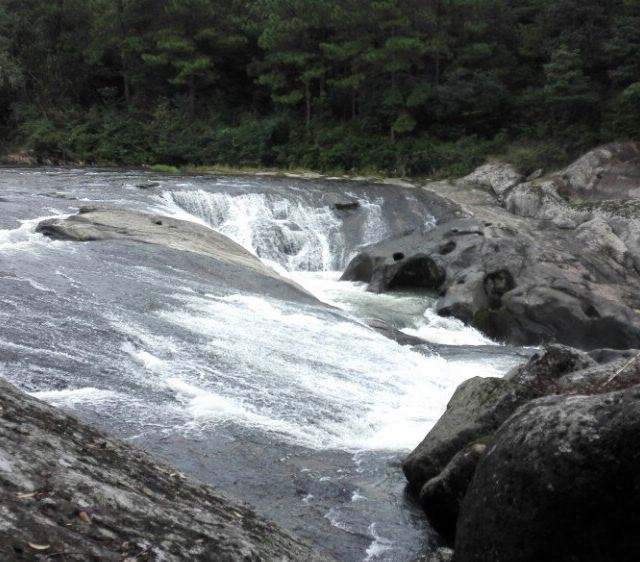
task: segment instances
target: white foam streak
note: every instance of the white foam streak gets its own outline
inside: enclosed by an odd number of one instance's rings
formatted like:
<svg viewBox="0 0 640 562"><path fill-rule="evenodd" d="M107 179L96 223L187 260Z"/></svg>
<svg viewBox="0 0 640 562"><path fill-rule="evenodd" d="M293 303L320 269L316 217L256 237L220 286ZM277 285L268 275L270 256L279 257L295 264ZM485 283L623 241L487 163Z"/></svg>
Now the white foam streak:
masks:
<svg viewBox="0 0 640 562"><path fill-rule="evenodd" d="M63 218L69 215L60 215L54 214L20 221L20 227L13 229L4 229L0 230L0 251L5 252L20 252L28 248L37 243L45 242L46 240L43 236L35 231L37 225L42 221L50 218L59 217Z"/></svg>
<svg viewBox="0 0 640 562"><path fill-rule="evenodd" d="M422 319L417 320L414 328L403 328L401 331L409 335L415 336L435 344L479 346L482 345L496 345L495 342L481 334L479 331L457 319L453 318L447 318L439 316L432 308L428 308L425 312Z"/></svg>
<svg viewBox="0 0 640 562"><path fill-rule="evenodd" d="M79 404L90 403L95 406L107 404L114 404L122 402L123 397L117 393L112 391L90 387L85 387L81 388L46 391L31 393L34 397L51 403L55 405L64 407L71 408Z"/></svg>
<svg viewBox="0 0 640 562"><path fill-rule="evenodd" d="M238 294L225 297L182 296L183 306L160 313L163 319L204 339L197 353L186 348L172 360L178 363L182 376L169 378L164 382L180 395L185 406L199 422L208 419L213 422L228 421L277 433L288 440L314 448L369 449L408 449L414 446L441 414L454 388L469 376L499 374L490 366L477 363L449 362L437 356L425 357L399 345L354 322L340 321L320 309ZM167 372L172 372L172 364L167 364Z"/></svg>

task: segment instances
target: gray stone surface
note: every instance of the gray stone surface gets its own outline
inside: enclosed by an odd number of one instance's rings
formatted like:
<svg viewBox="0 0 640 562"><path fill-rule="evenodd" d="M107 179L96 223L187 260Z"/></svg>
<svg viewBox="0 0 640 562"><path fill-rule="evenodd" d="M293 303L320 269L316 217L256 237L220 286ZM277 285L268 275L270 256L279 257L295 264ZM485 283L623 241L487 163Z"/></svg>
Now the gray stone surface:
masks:
<svg viewBox="0 0 640 562"><path fill-rule="evenodd" d="M558 342L586 349L609 347L621 349L640 346L640 225L630 219L610 217L593 222L595 217L572 209L554 195L552 212L544 218L519 216L499 206L491 194L475 188L467 181L430 183L424 191L449 201L450 206L445 215L435 215L439 219L436 228L420 230L364 248L347 267L343 279L367 282L371 291L378 292L409 287L438 293L437 312L444 316L453 316L473 325L491 337L514 344L525 345ZM529 184L522 184L512 189L506 200L518 194L520 189L529 189Z"/></svg>
<svg viewBox="0 0 640 562"><path fill-rule="evenodd" d="M550 345L533 356L528 362L513 369L502 378L471 379L458 387L445 413L424 440L407 458L403 466L412 492L417 495L424 510L435 529L450 540L467 530L460 528L460 519L467 508L466 498L486 450L493 450L493 444L510 418L523 408L542 397L549 396L602 395L630 388L640 388L640 352L636 350L621 350L601 349L587 353L560 345ZM467 525L483 527L483 508L478 507ZM529 444L542 452L546 444L541 440ZM573 466L574 478L580 478L580 464ZM590 443L596 456L600 442L596 440ZM494 560L521 560L504 556ZM512 529L512 533L524 533L522 529ZM462 562L477 559L461 557ZM535 481L534 486L543 486Z"/></svg>
<svg viewBox="0 0 640 562"><path fill-rule="evenodd" d="M592 200L635 199L640 199L640 150L635 142L618 142L599 147L587 153L565 169L559 175L561 186L561 193L569 197Z"/></svg>
<svg viewBox="0 0 640 562"><path fill-rule="evenodd" d="M599 384L602 380L603 373L609 373L614 366L628 361L626 355L611 351L602 357L605 367L599 365L595 359L583 352L560 345L551 345L535 355L526 363L513 369L504 378L485 378L477 377L466 381L457 388L443 415L425 438L404 461L403 468L411 489L418 495L427 482L441 473L454 456L467 445L491 436L518 407L531 399L558 392L565 376L591 369ZM580 377L571 382L565 382L566 392L570 392L580 384Z"/></svg>
<svg viewBox="0 0 640 562"><path fill-rule="evenodd" d="M505 163L499 163L495 164L487 164L480 167L463 179L466 181L479 185L491 188L498 197L502 197L509 189L520 183L524 180L524 176L518 172L511 164Z"/></svg>
<svg viewBox="0 0 640 562"><path fill-rule="evenodd" d="M264 519L242 503L188 478L169 466L134 448L80 422L77 419L26 395L0 378L0 559L4 561L21 560L111 561L140 560L175 562L187 560L259 561L325 560L323 556L292 535Z"/></svg>
<svg viewBox="0 0 640 562"><path fill-rule="evenodd" d="M280 275L264 264L255 256L231 239L204 226L191 222L160 216L131 211L85 207L81 209L79 214L64 218L57 218L45 220L38 225L37 231L54 238L84 242L90 241L125 240L157 245L174 250L201 255L212 259L212 268L216 262L224 266L231 266L237 274L262 278L286 287L291 298L318 302L302 287Z"/></svg>
<svg viewBox="0 0 640 562"><path fill-rule="evenodd" d="M640 535L637 531L640 524L640 388L636 386L623 391L593 396L555 396L532 401L518 410L497 433L493 444L479 463L462 507L456 537L454 560L458 562L538 562L542 560L596 562L635 560L640 554Z"/></svg>
<svg viewBox="0 0 640 562"><path fill-rule="evenodd" d="M432 526L441 536L450 541L455 538L456 526L461 504L465 496L478 462L487 450L487 444L480 442L469 445L455 455L438 475L431 479L422 487L419 497L420 502Z"/></svg>
<svg viewBox="0 0 640 562"><path fill-rule="evenodd" d="M521 404L525 402L528 396L519 392L517 387L509 381L497 378L483 378L477 377L466 381L459 386L448 405L446 411L425 438L404 461L403 468L411 489L417 496L425 484L440 473L457 453L470 443L494 433L513 411Z"/></svg>

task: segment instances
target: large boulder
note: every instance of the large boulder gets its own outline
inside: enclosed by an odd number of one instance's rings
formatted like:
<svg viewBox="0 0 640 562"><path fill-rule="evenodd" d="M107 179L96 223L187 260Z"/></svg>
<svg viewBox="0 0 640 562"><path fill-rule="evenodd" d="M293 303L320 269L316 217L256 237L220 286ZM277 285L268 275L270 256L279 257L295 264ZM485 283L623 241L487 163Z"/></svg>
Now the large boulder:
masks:
<svg viewBox="0 0 640 562"><path fill-rule="evenodd" d="M515 385L503 379L475 377L466 381L458 387L447 407L446 411L424 439L403 462L403 470L409 483L409 488L415 495L419 494L425 484L440 473L457 453L467 445L494 433L507 418L526 398L520 395Z"/></svg>
<svg viewBox="0 0 640 562"><path fill-rule="evenodd" d="M246 505L189 478L162 462L77 420L46 404L26 395L0 378L0 560L63 560L70 561L103 560L163 560L169 562L188 560L246 561L251 560L324 560L323 556L299 539L261 517Z"/></svg>
<svg viewBox="0 0 640 562"><path fill-rule="evenodd" d="M636 560L640 552L640 386L623 391L593 396L554 396L533 401L519 409L499 430L491 447L479 462L462 507L456 536L454 560L461 562L538 562L542 560L596 562Z"/></svg>
<svg viewBox="0 0 640 562"><path fill-rule="evenodd" d="M496 163L494 164L487 164L480 167L463 179L468 182L491 188L496 195L500 198L510 189L520 183L524 180L524 176L517 171L511 164L505 163Z"/></svg>
<svg viewBox="0 0 640 562"><path fill-rule="evenodd" d="M476 327L492 338L520 345L534 345L554 341L581 348L611 347L621 349L640 346L640 276L633 260L621 259L622 246L616 243L613 251L608 251L611 241L583 240L589 233L583 230L580 238L574 232L504 214L495 221L476 217L447 219L431 230L417 231L364 248L350 263L344 273L342 279L366 282L370 291L379 292L403 288L433 292L438 295L436 309L440 315L455 317Z"/></svg>
<svg viewBox="0 0 640 562"><path fill-rule="evenodd" d="M561 194L569 197L590 200L633 199L640 199L640 151L635 142L613 143L605 145L587 153L560 173L559 180L561 187Z"/></svg>
<svg viewBox="0 0 640 562"><path fill-rule="evenodd" d="M454 456L441 473L429 480L420 491L419 500L433 528L444 538L452 542L455 537L456 527L461 504L465 496L479 460L485 453L487 449L487 443L480 441L469 445Z"/></svg>
<svg viewBox="0 0 640 562"><path fill-rule="evenodd" d="M487 450L491 451L495 440L504 425L518 409L539 398L551 395L600 395L640 385L640 353L636 350L623 350L600 349L587 353L559 345L551 345L535 355L526 363L513 369L502 378L471 379L460 385L442 417L418 447L408 456L403 465L409 484L409 489L418 499L432 525L444 537L452 541L462 531L459 524L460 515L465 509L465 499L477 468Z"/></svg>
<svg viewBox="0 0 640 562"><path fill-rule="evenodd" d="M274 271L241 246L227 237L199 224L157 215L152 215L133 211L85 207L81 209L79 214L64 218L55 218L42 221L36 228L37 232L56 239L83 241L130 240L159 245L178 250L201 254L225 262L257 271L265 275L276 275Z"/></svg>
<svg viewBox="0 0 640 562"><path fill-rule="evenodd" d="M558 345L551 345L542 352L535 355L524 365L514 368L503 378L490 377L486 378L477 377L467 380L458 387L448 405L446 411L424 439L403 462L403 469L411 490L418 495L426 483L441 473L454 456L467 445L492 435L519 406L531 399L555 392L561 378L567 374L596 366L597 362L585 353Z"/></svg>
<svg viewBox="0 0 640 562"><path fill-rule="evenodd" d="M560 228L573 229L585 219L585 213L567 204L566 200L559 194L557 184L551 180L539 180L519 184L513 188L503 200L504 207L510 212L519 216L549 221Z"/></svg>

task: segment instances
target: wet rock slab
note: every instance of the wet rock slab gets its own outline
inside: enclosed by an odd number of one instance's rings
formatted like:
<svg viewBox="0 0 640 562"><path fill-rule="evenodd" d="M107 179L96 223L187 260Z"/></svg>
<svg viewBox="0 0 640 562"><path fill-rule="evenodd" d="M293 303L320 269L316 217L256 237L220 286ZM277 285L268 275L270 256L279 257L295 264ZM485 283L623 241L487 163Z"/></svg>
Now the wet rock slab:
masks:
<svg viewBox="0 0 640 562"><path fill-rule="evenodd" d="M75 418L24 394L0 378L0 559L4 561L45 559L74 561L99 560L219 560L223 561L248 560L294 560L317 561L326 559L299 539L259 516L247 506L202 484L187 478L175 469L134 448L80 422Z"/></svg>
<svg viewBox="0 0 640 562"><path fill-rule="evenodd" d="M195 223L162 216L124 210L83 207L78 214L65 218L44 219L37 227L37 231L51 238L81 242L98 241L129 241L155 245L170 250L211 258L211 269L229 269L230 284L240 285L239 279L245 282L247 278L258 280L262 279L265 285L278 285L288 299L319 303L307 291L294 282L280 275L240 245L229 238L209 228Z"/></svg>

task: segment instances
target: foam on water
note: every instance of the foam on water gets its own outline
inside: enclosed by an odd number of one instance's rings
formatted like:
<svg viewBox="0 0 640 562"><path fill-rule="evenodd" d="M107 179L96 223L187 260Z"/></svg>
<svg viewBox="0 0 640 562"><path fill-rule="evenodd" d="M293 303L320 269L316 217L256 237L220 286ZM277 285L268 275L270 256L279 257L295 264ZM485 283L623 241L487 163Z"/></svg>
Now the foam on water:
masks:
<svg viewBox="0 0 640 562"><path fill-rule="evenodd" d="M277 263L289 271L328 271L342 269L347 259L342 221L329 205L312 206L292 194L290 198L264 193L231 194L196 190L165 191L162 196L161 209L174 217L207 225L228 236L265 261ZM367 216L363 223L361 240L363 244L378 241L386 236L388 229L382 217L382 199L371 201L363 199L358 202Z"/></svg>
<svg viewBox="0 0 640 562"><path fill-rule="evenodd" d="M79 404L90 403L96 405L106 405L120 403L125 398L117 392L91 387L83 387L81 388L69 389L35 392L31 393L34 397L51 403L55 405L67 408L72 408Z"/></svg>
<svg viewBox="0 0 640 562"><path fill-rule="evenodd" d="M438 315L433 308L427 308L424 313L422 319L419 318L415 320L415 327L408 327L400 329L404 333L418 337L432 343L448 345L469 346L492 345L496 345L496 343L479 332L479 331L457 319L448 317L443 317Z"/></svg>
<svg viewBox="0 0 640 562"><path fill-rule="evenodd" d="M377 527L375 523L372 523L369 527L368 531L373 539L369 547L367 548L365 562L377 560L384 560L386 555L392 548L394 543L390 540L380 536L377 531Z"/></svg>
<svg viewBox="0 0 640 562"><path fill-rule="evenodd" d="M205 296L175 295L182 305L157 313L166 322L198 336L198 352L188 346L175 348L170 357L161 358L167 373L180 372L180 377L168 377L164 383L175 392L183 405L198 422L218 423L228 421L274 433L291 442L314 448L369 449L408 449L415 445L440 415L454 388L469 376L499 374L495 368L474 362L451 362L437 356L426 357L381 336L366 327L346 319L341 322L321 309L240 294L221 297L211 295ZM347 341L358 342L355 348L344 347Z"/></svg>
<svg viewBox="0 0 640 562"><path fill-rule="evenodd" d="M497 344L483 335L479 331L455 318L440 317L434 310L435 297L404 292L379 294L367 292L365 283L339 281L340 272L295 272L289 274L293 279L325 303L341 308L360 318L376 318L405 333L435 344L476 346Z"/></svg>
<svg viewBox="0 0 640 562"><path fill-rule="evenodd" d="M125 342L122 346L122 350L130 356L135 363L151 371L158 371L163 369L165 365L164 361L155 356L147 351L138 349L130 342Z"/></svg>
<svg viewBox="0 0 640 562"><path fill-rule="evenodd" d="M5 252L19 252L27 249L35 244L47 242L45 237L35 231L36 227L41 221L52 218L62 216L69 216L67 215L62 215L58 213L21 221L19 227L14 229L0 229L0 251ZM53 213L57 210L51 209Z"/></svg>

